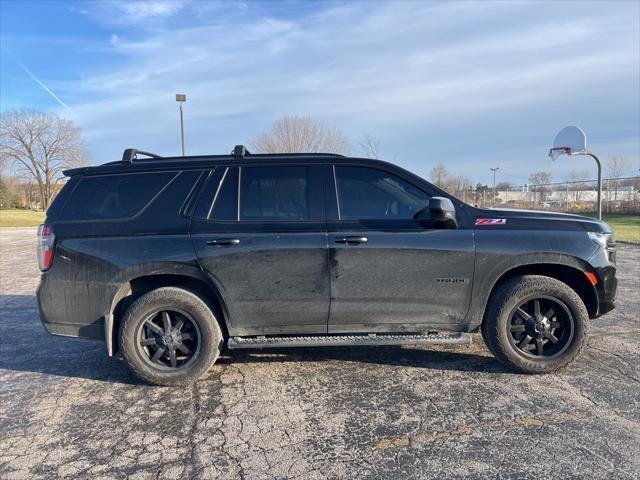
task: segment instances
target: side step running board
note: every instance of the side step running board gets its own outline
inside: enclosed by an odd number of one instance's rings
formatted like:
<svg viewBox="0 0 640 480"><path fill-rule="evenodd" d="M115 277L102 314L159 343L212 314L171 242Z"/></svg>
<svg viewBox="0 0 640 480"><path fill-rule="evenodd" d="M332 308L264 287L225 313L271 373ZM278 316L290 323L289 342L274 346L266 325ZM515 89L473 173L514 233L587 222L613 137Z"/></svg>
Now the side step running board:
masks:
<svg viewBox="0 0 640 480"><path fill-rule="evenodd" d="M352 335L323 335L309 336L231 337L227 345L229 349L264 348L307 347L340 346L373 345L406 345L429 344L470 344L472 340L470 333L460 332L450 333L408 334L374 334Z"/></svg>

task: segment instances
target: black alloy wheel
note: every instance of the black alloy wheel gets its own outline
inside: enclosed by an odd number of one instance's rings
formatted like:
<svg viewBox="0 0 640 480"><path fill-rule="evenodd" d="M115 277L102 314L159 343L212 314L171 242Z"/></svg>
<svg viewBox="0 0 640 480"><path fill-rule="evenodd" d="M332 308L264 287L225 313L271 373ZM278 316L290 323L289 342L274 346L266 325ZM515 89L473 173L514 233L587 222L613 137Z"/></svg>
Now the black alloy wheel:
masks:
<svg viewBox="0 0 640 480"><path fill-rule="evenodd" d="M528 298L521 302L511 311L509 328L510 334L510 340L520 353L528 357L539 358L553 358L562 354L570 344L573 338L575 328L573 315L567 306L559 299L549 296L535 296L532 298Z"/></svg>
<svg viewBox="0 0 640 480"><path fill-rule="evenodd" d="M141 323L136 336L136 345L142 359L152 367L163 369L181 369L190 365L197 357L200 351L201 335L198 325L186 312L175 310L163 310L152 313Z"/></svg>

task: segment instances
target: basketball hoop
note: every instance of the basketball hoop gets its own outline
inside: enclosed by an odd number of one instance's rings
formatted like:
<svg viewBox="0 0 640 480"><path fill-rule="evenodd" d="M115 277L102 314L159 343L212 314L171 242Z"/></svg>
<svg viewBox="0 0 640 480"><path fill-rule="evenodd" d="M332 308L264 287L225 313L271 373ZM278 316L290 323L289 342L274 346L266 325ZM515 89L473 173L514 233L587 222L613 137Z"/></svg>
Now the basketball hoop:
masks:
<svg viewBox="0 0 640 480"><path fill-rule="evenodd" d="M597 211L598 219L601 219L601 213L602 173L601 164L598 158L591 152L587 149L586 142L586 135L581 128L574 126L567 126L558 133L549 152L549 156L554 161L561 155L573 156L584 155L592 157L596 162L598 169Z"/></svg>
<svg viewBox="0 0 640 480"><path fill-rule="evenodd" d="M555 147L550 149L549 153L549 157L554 161L561 155L569 155L573 154L571 148L567 147Z"/></svg>

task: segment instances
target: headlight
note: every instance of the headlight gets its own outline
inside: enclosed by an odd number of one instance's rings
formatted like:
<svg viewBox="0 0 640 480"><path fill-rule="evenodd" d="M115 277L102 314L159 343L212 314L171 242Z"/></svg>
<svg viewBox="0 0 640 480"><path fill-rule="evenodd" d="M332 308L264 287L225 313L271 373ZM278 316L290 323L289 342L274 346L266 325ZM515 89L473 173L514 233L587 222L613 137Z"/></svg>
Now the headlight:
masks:
<svg viewBox="0 0 640 480"><path fill-rule="evenodd" d="M615 261L615 243L613 233L588 232L589 238L605 250L607 257L609 261Z"/></svg>
<svg viewBox="0 0 640 480"><path fill-rule="evenodd" d="M596 232L588 232L588 237L604 249L606 249L607 248L608 240L609 235L607 234Z"/></svg>

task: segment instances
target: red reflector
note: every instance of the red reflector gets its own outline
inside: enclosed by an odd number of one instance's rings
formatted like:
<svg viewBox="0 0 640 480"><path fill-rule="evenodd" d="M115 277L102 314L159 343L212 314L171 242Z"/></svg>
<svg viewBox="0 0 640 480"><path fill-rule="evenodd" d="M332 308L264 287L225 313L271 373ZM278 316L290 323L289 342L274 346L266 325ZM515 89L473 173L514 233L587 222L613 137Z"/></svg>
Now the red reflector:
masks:
<svg viewBox="0 0 640 480"><path fill-rule="evenodd" d="M596 285L598 281L596 276L594 273L588 272L584 272L586 277L588 278L592 285Z"/></svg>

